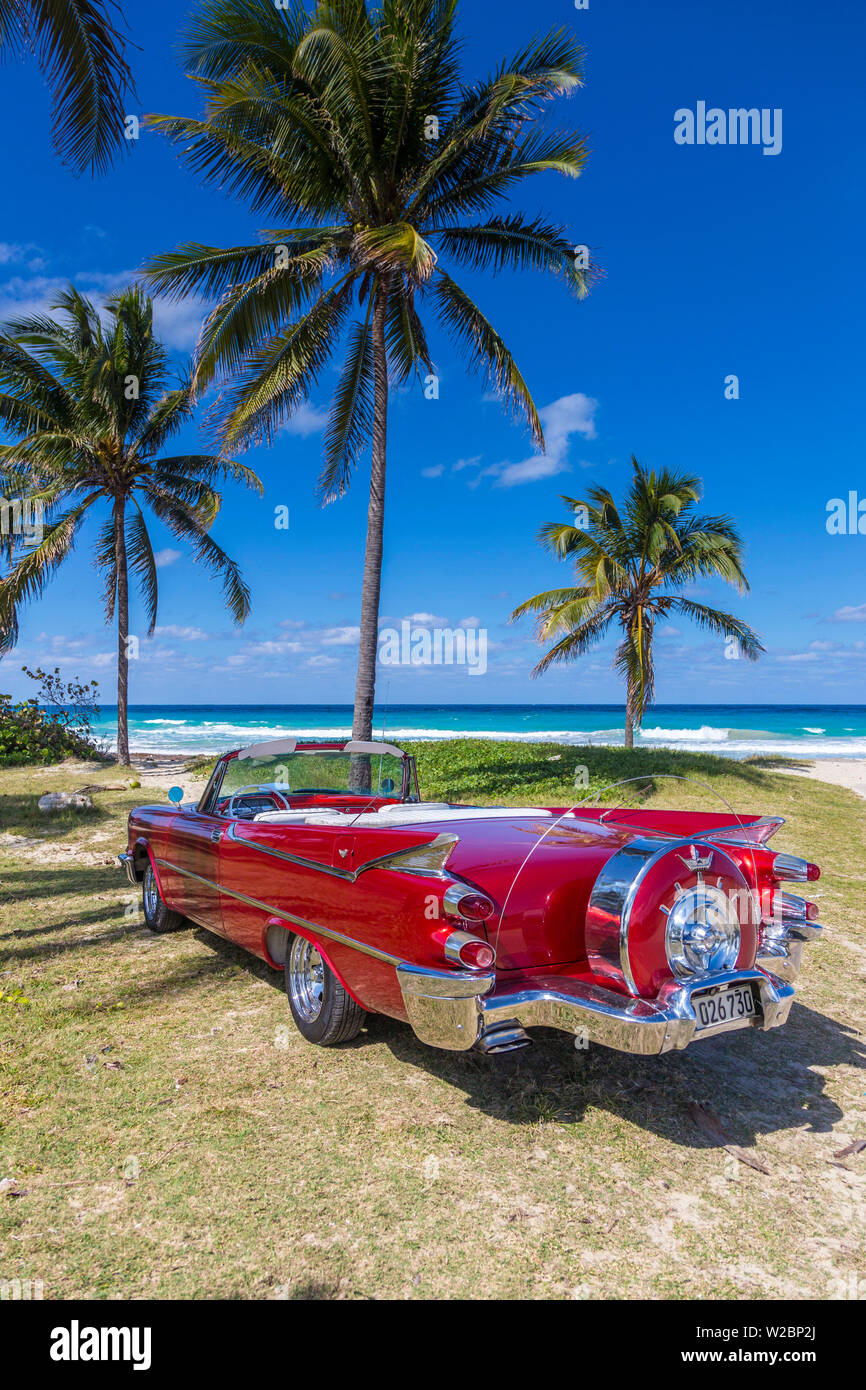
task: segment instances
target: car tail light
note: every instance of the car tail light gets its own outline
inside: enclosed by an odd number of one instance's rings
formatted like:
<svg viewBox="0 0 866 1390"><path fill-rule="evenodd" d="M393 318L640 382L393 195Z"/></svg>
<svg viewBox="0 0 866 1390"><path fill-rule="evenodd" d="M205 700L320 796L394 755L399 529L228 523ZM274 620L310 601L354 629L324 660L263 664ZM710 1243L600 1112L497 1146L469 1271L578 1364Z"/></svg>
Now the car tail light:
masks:
<svg viewBox="0 0 866 1390"><path fill-rule="evenodd" d="M495 951L486 941L461 931L454 931L449 934L444 943L445 956L454 963L470 969L489 969L495 964Z"/></svg>
<svg viewBox="0 0 866 1390"><path fill-rule="evenodd" d="M816 921L819 913L818 905L789 893L771 890L765 897L765 916L774 921L794 922L799 921Z"/></svg>
<svg viewBox="0 0 866 1390"><path fill-rule="evenodd" d="M820 877L821 871L818 865L792 855L782 854L777 854L772 858L771 871L774 877L779 880L798 881L817 881Z"/></svg>
<svg viewBox="0 0 866 1390"><path fill-rule="evenodd" d="M448 915L474 921L485 921L493 914L495 907L493 901L484 894L462 884L452 884L443 894L443 908Z"/></svg>

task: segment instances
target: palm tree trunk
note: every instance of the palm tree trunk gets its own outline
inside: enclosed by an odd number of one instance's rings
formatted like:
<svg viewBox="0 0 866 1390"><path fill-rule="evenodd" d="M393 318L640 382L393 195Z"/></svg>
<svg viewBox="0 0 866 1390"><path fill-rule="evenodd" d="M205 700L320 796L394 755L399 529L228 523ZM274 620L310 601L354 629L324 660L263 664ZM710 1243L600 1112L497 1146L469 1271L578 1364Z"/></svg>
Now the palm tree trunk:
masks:
<svg viewBox="0 0 866 1390"><path fill-rule="evenodd" d="M628 682L626 709L625 734L625 748L634 748L635 703L636 705L635 692L632 682Z"/></svg>
<svg viewBox="0 0 866 1390"><path fill-rule="evenodd" d="M128 722L128 641L129 611L128 572L124 520L124 504L118 500L114 508L115 554L117 573L117 595L118 645L117 690L118 723L117 746L117 760L120 765L129 765Z"/></svg>
<svg viewBox="0 0 866 1390"><path fill-rule="evenodd" d="M378 630L385 505L388 386L388 372L385 335L387 285L380 281L371 324L374 377L374 412L373 419L371 476L364 569L362 586L359 649L352 733L354 739L369 740L372 735L378 641Z"/></svg>

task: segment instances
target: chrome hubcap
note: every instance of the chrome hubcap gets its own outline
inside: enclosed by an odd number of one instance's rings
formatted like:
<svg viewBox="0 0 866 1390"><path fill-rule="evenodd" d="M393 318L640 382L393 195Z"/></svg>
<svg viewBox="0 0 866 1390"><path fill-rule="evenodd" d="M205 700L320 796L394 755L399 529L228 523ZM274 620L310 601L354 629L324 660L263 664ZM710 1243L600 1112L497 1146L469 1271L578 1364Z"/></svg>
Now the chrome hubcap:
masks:
<svg viewBox="0 0 866 1390"><path fill-rule="evenodd" d="M307 1023L317 1020L322 1008L325 976L325 966L316 948L302 937L295 937L291 947L288 966L288 978L290 997L297 1012Z"/></svg>
<svg viewBox="0 0 866 1390"><path fill-rule="evenodd" d="M152 919L157 914L159 898L155 875L152 866L148 866L145 874L143 891L145 911L147 916Z"/></svg>

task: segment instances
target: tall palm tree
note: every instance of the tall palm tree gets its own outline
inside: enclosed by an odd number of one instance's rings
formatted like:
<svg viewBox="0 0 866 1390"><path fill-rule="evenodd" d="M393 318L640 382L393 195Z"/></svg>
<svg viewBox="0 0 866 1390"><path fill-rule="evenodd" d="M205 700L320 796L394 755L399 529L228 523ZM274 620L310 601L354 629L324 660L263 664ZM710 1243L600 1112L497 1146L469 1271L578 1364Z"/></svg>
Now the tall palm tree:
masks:
<svg viewBox="0 0 866 1390"><path fill-rule="evenodd" d="M259 244L223 249L192 243L150 260L146 274L162 293L220 296L199 337L193 381L202 391L222 372L230 380L217 417L227 447L266 439L304 402L342 340L347 347L326 430L321 492L326 501L343 494L367 445L372 449L353 736L368 739L372 731L384 518L389 387L434 371L418 304L423 299L513 413L525 419L538 446L544 445L538 412L514 359L496 329L443 265L442 256L469 270L533 269L557 274L580 296L591 272L562 228L512 210L495 215L490 210L528 176L547 171L578 177L587 154L584 139L541 126L540 113L549 99L580 86L581 49L561 30L534 41L485 79L462 86L454 28L456 0L382 0L374 7L363 0L319 0L309 15L300 0L278 9L253 0L205 0L185 38L184 60L207 100L204 119L152 116L150 122L184 147L185 160L207 180L234 191L279 224Z"/></svg>
<svg viewBox="0 0 866 1390"><path fill-rule="evenodd" d="M222 504L214 483L228 477L261 491L259 479L249 468L222 456L183 454L164 456L165 445L192 415L192 392L188 379L172 384L166 351L154 336L151 300L138 288L127 289L108 299L104 325L93 305L71 287L52 307L63 312L63 320L35 316L10 322L0 334L0 422L19 442L0 447L0 490L6 498L26 495L31 504L40 504L44 518L42 540L22 553L14 535L3 536L10 567L0 582L0 652L9 650L17 640L20 605L38 596L72 550L81 525L100 503L109 508L94 545L94 563L103 572L106 621L117 620L118 762L128 764L129 570L137 578L147 614L147 636L153 633L159 608L157 568L143 505L192 549L194 559L221 577L227 608L237 624L243 623L250 609L249 592L238 567L208 533Z"/></svg>
<svg viewBox="0 0 866 1390"><path fill-rule="evenodd" d="M132 76L124 57L125 40L111 21L110 14L117 9L112 0L0 0L0 57L12 50L34 53L53 96L54 141L61 158L80 172L88 167L94 172L104 170L127 143L125 139L126 100L135 93Z"/></svg>
<svg viewBox="0 0 866 1390"><path fill-rule="evenodd" d="M536 677L553 665L581 657L604 637L613 623L623 631L612 665L626 681L625 745L629 747L654 694L654 638L656 625L677 613L717 636L736 639L739 654L755 661L764 649L757 635L743 620L674 592L702 577L719 576L742 592L749 588L743 571L742 543L731 517L694 514L694 507L700 498L700 478L667 470L649 471L632 456L633 478L620 508L607 488L590 487L586 499L561 498L580 524L548 523L539 531L539 541L559 559L573 559L578 586L547 591L526 600L511 614L512 621L530 612L538 616L538 641L557 640L531 673Z"/></svg>

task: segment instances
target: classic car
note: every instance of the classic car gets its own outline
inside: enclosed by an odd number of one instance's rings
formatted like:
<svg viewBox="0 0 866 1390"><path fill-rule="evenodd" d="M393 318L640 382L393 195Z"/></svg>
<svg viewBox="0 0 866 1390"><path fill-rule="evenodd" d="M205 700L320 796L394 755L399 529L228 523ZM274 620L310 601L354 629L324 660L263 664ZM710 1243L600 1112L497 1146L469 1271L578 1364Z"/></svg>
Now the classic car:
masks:
<svg viewBox="0 0 866 1390"><path fill-rule="evenodd" d="M144 917L155 933L193 922L238 943L284 975L289 1007L299 1030L308 1041L326 1046L355 1038L369 1012L408 1021L422 1042L445 1049L499 1052L525 1045L534 1026L566 1030L583 1046L591 1042L634 1053L657 1054L736 1029L778 1027L787 1021L804 942L820 937L816 906L781 885L818 879L817 865L767 847L782 818L721 812L595 807L492 807L421 801L414 758L385 742L302 742L285 737L221 756L198 803L144 805L130 814L127 851L120 856L132 884L142 884Z"/></svg>

